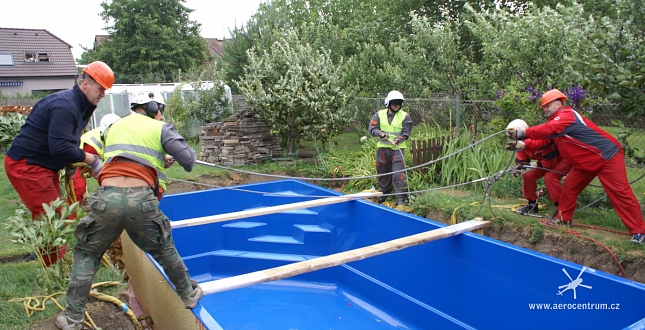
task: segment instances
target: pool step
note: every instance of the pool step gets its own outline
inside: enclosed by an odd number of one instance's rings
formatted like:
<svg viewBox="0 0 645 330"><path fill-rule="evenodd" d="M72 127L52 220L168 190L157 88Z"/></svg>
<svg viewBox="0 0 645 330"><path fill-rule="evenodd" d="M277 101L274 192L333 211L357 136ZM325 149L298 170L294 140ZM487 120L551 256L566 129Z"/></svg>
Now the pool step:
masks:
<svg viewBox="0 0 645 330"><path fill-rule="evenodd" d="M184 262L190 271L191 278L201 282L209 281L224 277L231 276L263 270L312 259L320 257L316 255L288 254L234 250L218 250L196 255L188 256L182 258ZM322 281L331 269L327 271L305 276L307 278Z"/></svg>
<svg viewBox="0 0 645 330"><path fill-rule="evenodd" d="M224 229L224 248L227 249L277 253L304 254L325 255L330 253L335 231L318 225L302 224L295 224L291 226L292 232L288 235L274 235L269 232L265 223L244 221L222 225Z"/></svg>

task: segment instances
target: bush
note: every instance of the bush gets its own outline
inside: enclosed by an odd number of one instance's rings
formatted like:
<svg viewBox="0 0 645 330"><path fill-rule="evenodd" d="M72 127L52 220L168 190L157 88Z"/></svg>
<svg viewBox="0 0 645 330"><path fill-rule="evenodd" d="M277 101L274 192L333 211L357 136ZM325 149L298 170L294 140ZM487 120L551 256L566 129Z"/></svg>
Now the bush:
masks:
<svg viewBox="0 0 645 330"><path fill-rule="evenodd" d="M20 131L20 127L25 123L26 117L20 114L8 114L4 116L0 116L0 151L6 151L12 143L13 139L17 136Z"/></svg>

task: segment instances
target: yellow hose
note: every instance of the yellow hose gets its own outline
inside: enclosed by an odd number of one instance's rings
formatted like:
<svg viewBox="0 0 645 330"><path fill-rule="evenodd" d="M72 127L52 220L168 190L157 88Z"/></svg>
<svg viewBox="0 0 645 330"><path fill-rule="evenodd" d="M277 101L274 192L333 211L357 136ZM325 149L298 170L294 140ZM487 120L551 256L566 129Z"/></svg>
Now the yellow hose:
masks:
<svg viewBox="0 0 645 330"><path fill-rule="evenodd" d="M137 330L142 330L142 327L133 311L127 307L127 305L115 297L100 293L91 291L89 295L96 299L112 303L116 305L123 310L125 314L129 317Z"/></svg>
<svg viewBox="0 0 645 330"><path fill-rule="evenodd" d="M72 204L77 202L75 193L73 185L72 177L73 176L69 175L69 171L66 171L65 176L65 190L67 194L68 199L70 200Z"/></svg>
<svg viewBox="0 0 645 330"><path fill-rule="evenodd" d="M102 264L107 268L112 268L114 267L110 260L109 259L107 255L107 253L106 253L102 256L101 260L101 264Z"/></svg>
<svg viewBox="0 0 645 330"><path fill-rule="evenodd" d="M92 289L89 295L96 299L112 303L121 308L130 319L135 327L136 330L143 330L142 326L132 310L124 303L115 297L93 291L92 290L102 286L112 286L121 284L120 282L115 281L101 282L92 285ZM47 300L51 300L60 310L65 310L54 297L65 292L58 292L45 296L40 296L20 298L15 298L8 301L9 302L21 302L23 305L29 318L37 311L44 311ZM99 329L86 311L85 314L86 318L85 325L93 329Z"/></svg>
<svg viewBox="0 0 645 330"><path fill-rule="evenodd" d="M78 163L73 163L69 165L66 171L65 176L65 190L68 196L69 200L73 203L77 202L75 192L73 186L73 182L72 177L70 174L69 169L77 168L77 170L80 170L83 177L87 179L92 177L90 167L86 163L80 162L76 162Z"/></svg>

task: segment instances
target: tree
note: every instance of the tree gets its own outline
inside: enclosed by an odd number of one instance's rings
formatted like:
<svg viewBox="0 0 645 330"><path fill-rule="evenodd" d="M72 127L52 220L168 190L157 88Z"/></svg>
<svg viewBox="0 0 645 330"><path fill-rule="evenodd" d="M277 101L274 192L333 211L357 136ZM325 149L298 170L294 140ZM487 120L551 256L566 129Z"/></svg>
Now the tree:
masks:
<svg viewBox="0 0 645 330"><path fill-rule="evenodd" d="M477 64L484 80L479 83L475 82L470 86L487 91L490 98L498 89L502 89L516 81L525 86L532 86L542 91L552 88L564 89L580 83L578 78L570 74L571 69L583 64L571 60L585 55L589 50L590 43L585 39L584 27L587 20L582 6L575 4L568 7L559 5L556 9L531 7L527 12L517 15L501 10L488 10L480 12L471 9L473 19L465 23L481 45L483 57Z"/></svg>
<svg viewBox="0 0 645 330"><path fill-rule="evenodd" d="M228 80L238 80L243 74L242 70L248 63L246 51L253 48L256 55L270 49L274 43L290 31L295 31L302 43L310 44L313 49L327 49L333 63L338 64L353 56L358 55L362 49L374 49L373 45L382 45L387 49L389 44L410 33L409 12L415 8L410 6L411 2L401 4L397 1L373 0L274 0L265 4L261 4L257 12L245 27L232 31L232 40L225 49L224 58ZM372 95L374 90L367 92Z"/></svg>
<svg viewBox="0 0 645 330"><path fill-rule="evenodd" d="M586 26L585 32L586 40L591 44L588 48L589 52L574 58L578 65L572 72L574 76L590 86L593 91L601 95L607 95L612 100L620 103L622 110L629 116L643 115L645 111L645 42L645 7L642 0L618 0L617 5L618 18L613 20L607 17L590 21Z"/></svg>
<svg viewBox="0 0 645 330"><path fill-rule="evenodd" d="M191 85L195 93L182 93L184 84L178 85L173 92L171 97L168 101L167 108L165 115L166 121L173 123L183 136L192 137L191 127L195 122L201 126L207 123L221 121L232 114L232 105L226 97L226 90L223 81L223 72L214 65L209 68L204 70L195 70L187 74L189 81L194 81ZM204 82L212 80L213 84L212 88Z"/></svg>
<svg viewBox="0 0 645 330"><path fill-rule="evenodd" d="M338 66L332 62L328 51L320 50L313 50L311 46L300 41L293 31L274 43L270 50L264 51L259 55L252 50L248 52L249 63L239 84L240 90L245 94L247 103L257 112L259 116L273 126L273 132L279 136L282 146L290 153L294 152L302 138L313 139L324 143L334 136L342 132L352 118L345 111L348 101L348 94L342 87L342 73Z"/></svg>
<svg viewBox="0 0 645 330"><path fill-rule="evenodd" d="M86 56L91 60L101 60L107 63L115 72L117 81L124 82L134 82L132 76L142 76L155 74L169 75L203 65L206 59L207 49L205 41L199 34L201 25L195 21L189 21L189 13L193 11L182 4L185 0L113 0L100 3L104 11L100 13L106 23L114 22L107 29L110 38L102 43L96 52L95 56ZM166 80L172 79L168 75Z"/></svg>

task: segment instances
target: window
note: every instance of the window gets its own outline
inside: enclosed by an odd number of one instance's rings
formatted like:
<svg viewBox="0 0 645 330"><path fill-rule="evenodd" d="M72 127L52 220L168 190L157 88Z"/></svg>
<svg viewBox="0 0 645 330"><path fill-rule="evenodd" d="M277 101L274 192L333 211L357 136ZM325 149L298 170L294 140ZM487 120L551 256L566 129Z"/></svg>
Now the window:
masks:
<svg viewBox="0 0 645 330"><path fill-rule="evenodd" d="M0 66L14 66L14 64L13 55L10 53L0 53Z"/></svg>
<svg viewBox="0 0 645 330"><path fill-rule="evenodd" d="M47 52L37 52L27 51L25 52L24 53L24 61L27 62L48 62L50 61L49 56Z"/></svg>
<svg viewBox="0 0 645 330"><path fill-rule="evenodd" d="M32 52L27 52L23 53L25 54L24 59L25 57L25 62L36 62L36 53Z"/></svg>

